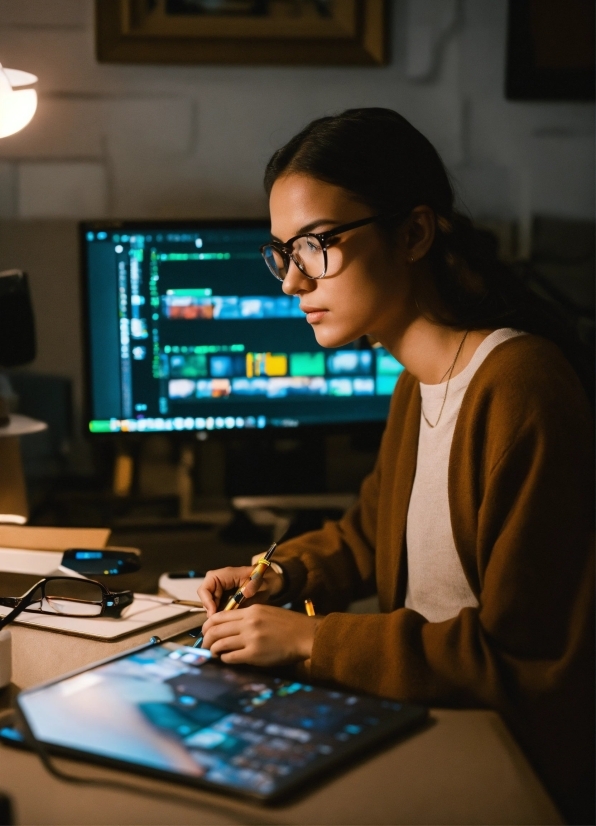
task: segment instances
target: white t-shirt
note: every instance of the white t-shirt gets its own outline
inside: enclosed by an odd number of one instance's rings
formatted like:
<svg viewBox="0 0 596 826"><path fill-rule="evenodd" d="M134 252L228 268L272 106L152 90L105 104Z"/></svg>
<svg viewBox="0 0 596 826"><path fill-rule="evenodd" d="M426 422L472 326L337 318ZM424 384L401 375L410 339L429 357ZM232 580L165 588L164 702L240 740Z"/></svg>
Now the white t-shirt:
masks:
<svg viewBox="0 0 596 826"><path fill-rule="evenodd" d="M438 424L432 429L421 414L416 473L409 504L406 530L408 578L405 606L418 612L431 622L440 622L456 616L463 607L478 607L478 602L467 581L455 546L451 524L448 496L448 469L450 450L456 422L465 392L473 376L488 354L501 343L524 333L510 328L502 328L493 332L479 345L466 368L450 381L446 401ZM426 416L433 425L437 421L445 395L446 383L432 385L420 384L422 407Z"/></svg>

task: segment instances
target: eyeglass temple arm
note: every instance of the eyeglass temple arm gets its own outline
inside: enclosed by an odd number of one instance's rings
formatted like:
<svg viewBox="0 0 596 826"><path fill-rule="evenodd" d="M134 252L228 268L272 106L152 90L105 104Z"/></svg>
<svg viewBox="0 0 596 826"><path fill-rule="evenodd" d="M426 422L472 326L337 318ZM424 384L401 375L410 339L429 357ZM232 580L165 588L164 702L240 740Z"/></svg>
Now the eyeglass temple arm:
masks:
<svg viewBox="0 0 596 826"><path fill-rule="evenodd" d="M104 616L120 617L122 610L134 603L134 592L127 590L126 591L114 592L110 591L105 597L103 612L102 612ZM115 597L119 599L114 600Z"/></svg>
<svg viewBox="0 0 596 826"><path fill-rule="evenodd" d="M45 580L43 580L33 585L21 598L0 598L0 605L3 605L7 607L15 607L12 611L3 618L0 619L0 630L1 630L15 620L21 612L24 611L31 601L31 598L35 592Z"/></svg>
<svg viewBox="0 0 596 826"><path fill-rule="evenodd" d="M21 599L11 612L4 617L0 619L0 631L6 626L10 624L13 620L17 618L20 613L27 607L27 602L23 599ZM6 604L7 600L1 600L0 604Z"/></svg>
<svg viewBox="0 0 596 826"><path fill-rule="evenodd" d="M312 233L324 244L328 241L343 233L384 219L402 218L406 217L401 213L396 213L384 214L384 213L355 221L326 231L322 233Z"/></svg>

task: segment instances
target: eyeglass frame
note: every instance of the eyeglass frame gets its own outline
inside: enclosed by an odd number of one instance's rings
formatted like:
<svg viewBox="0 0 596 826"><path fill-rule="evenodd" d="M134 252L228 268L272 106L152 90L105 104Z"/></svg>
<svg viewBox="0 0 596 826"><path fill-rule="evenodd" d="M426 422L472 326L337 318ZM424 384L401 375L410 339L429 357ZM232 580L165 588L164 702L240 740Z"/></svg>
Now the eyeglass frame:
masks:
<svg viewBox="0 0 596 826"><path fill-rule="evenodd" d="M410 210L406 214L400 213L383 213L341 225L321 233L301 233L294 236L284 243L276 240L271 241L259 247L260 252L268 269L275 278L283 283L285 277L281 278L273 272L266 260L264 251L268 247L272 247L280 253L286 265L286 278L289 268L289 264L292 260L302 274L310 280L319 280L326 277L328 264L327 251L330 241L342 233L365 226L380 220L394 218L402 215L404 220L409 214ZM323 273L318 276L312 276L307 274L300 263L292 254L293 243L300 238L308 238L315 237L320 245L323 253L324 263Z"/></svg>
<svg viewBox="0 0 596 826"><path fill-rule="evenodd" d="M32 598L38 588L42 587L42 600L45 596L45 584L50 581L61 580L72 582L77 581L78 578L62 576L49 576L40 580L20 597L0 597L0 606L13 608L14 610L0 619L0 630L15 620L31 604ZM134 595L132 591L128 590L113 592L101 583L95 580L84 579L85 582L99 586L102 592L102 601L100 613L93 617L105 616L117 618L121 615L122 610L133 603ZM58 615L53 612L40 610L30 613L35 613L53 616ZM85 616L80 614L60 614L60 616ZM89 599L80 601L90 603ZM107 600L112 599L112 604Z"/></svg>

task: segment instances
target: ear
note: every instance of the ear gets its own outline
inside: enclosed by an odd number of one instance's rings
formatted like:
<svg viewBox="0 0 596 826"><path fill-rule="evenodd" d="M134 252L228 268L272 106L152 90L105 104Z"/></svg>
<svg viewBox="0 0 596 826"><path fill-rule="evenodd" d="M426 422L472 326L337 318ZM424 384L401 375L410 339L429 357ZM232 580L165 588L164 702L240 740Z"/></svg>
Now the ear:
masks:
<svg viewBox="0 0 596 826"><path fill-rule="evenodd" d="M426 256L432 245L435 237L436 227L436 217L434 211L429 206L421 205L413 209L408 222L405 228L404 243L406 257L409 263L416 263Z"/></svg>

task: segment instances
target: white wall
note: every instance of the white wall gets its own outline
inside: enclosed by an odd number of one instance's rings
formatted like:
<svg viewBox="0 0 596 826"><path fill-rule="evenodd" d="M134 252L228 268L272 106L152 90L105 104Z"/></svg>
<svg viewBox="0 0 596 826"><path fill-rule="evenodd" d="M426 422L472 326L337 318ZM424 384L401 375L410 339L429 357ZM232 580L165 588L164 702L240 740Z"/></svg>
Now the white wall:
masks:
<svg viewBox="0 0 596 826"><path fill-rule="evenodd" d="M570 217L593 216L593 106L586 104L535 104L506 102L503 98L506 0L397 0L394 4L391 66L380 68L273 68L98 65L94 59L93 0L0 0L0 60L5 66L29 70L39 75L40 110L25 131L0 141L0 216L29 218L62 217L236 216L265 214L266 205L261 186L262 169L271 152L311 118L351 106L381 105L398 109L435 143L460 187L464 200L475 215L518 219L526 227L532 211Z"/></svg>

